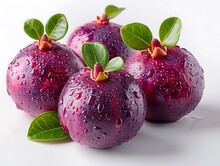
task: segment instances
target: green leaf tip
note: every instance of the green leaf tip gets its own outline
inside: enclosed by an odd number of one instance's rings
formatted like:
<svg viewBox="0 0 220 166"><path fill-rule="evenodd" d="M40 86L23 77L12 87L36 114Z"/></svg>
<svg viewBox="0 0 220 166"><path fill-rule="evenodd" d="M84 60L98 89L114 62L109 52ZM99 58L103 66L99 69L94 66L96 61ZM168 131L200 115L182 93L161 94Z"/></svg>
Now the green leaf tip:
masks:
<svg viewBox="0 0 220 166"><path fill-rule="evenodd" d="M44 33L44 27L42 23L37 19L27 19L29 20L25 21L24 26L24 30L27 35L32 38L36 40L39 40L42 36Z"/></svg>
<svg viewBox="0 0 220 166"><path fill-rule="evenodd" d="M167 46L168 47L172 47L176 45L179 39L181 31L182 25L181 20L177 17L170 17L163 21L160 27L159 32L159 37L163 45Z"/></svg>
<svg viewBox="0 0 220 166"><path fill-rule="evenodd" d="M31 124L29 128L27 136L29 140L43 142L58 141L70 139L70 138L65 132L60 123L57 112L46 112L42 114L41 114L34 119Z"/></svg>
<svg viewBox="0 0 220 166"><path fill-rule="evenodd" d="M124 67L124 62L122 58L120 57L116 57L112 59L111 59L108 64L107 64L105 69L104 72L104 73L117 71L123 69Z"/></svg>
<svg viewBox="0 0 220 166"><path fill-rule="evenodd" d="M67 32L68 28L68 22L64 14L57 14L53 15L47 22L46 25L45 29L46 27L46 33L51 39L57 41L55 40L59 40L63 38Z"/></svg>
<svg viewBox="0 0 220 166"><path fill-rule="evenodd" d="M122 38L125 43L126 44L130 47L136 50L146 50L151 44L152 38L152 34L150 30L146 25L139 23L133 23L126 25L122 27L121 26L120 33Z"/></svg>
<svg viewBox="0 0 220 166"><path fill-rule="evenodd" d="M105 15L106 15L108 19L112 19L118 16L121 12L125 10L125 8L119 8L113 5L108 5L105 9Z"/></svg>
<svg viewBox="0 0 220 166"><path fill-rule="evenodd" d="M82 53L84 61L87 65L88 66L92 69L94 68L94 64L96 63L100 63L104 68L106 66L109 60L109 54L107 49L106 46L98 42L89 42L91 43L87 43L83 44L82 49Z"/></svg>

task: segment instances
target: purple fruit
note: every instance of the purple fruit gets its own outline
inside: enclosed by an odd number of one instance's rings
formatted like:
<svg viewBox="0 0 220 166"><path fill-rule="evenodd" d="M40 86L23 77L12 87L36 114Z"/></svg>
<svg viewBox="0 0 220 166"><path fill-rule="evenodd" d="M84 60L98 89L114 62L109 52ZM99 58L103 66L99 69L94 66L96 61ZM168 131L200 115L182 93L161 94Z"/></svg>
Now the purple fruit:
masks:
<svg viewBox="0 0 220 166"><path fill-rule="evenodd" d="M181 27L181 21L176 17L171 17L163 22L160 28L160 35L161 43L156 39L152 39L152 35L149 29L145 25L138 23L130 24L121 29L121 33L125 42L133 47L140 48L141 51L131 54L125 64L125 70L135 78L144 91L148 104L148 110L146 116L146 120L157 122L169 122L176 121L194 110L199 103L202 97L204 88L204 79L203 70L194 56L187 50L176 45L177 41L178 41ZM140 39L144 39L137 43L128 39L127 34L127 30L134 30L129 34L133 34ZM146 36L138 35L135 30L137 26L140 31L145 31Z"/></svg>
<svg viewBox="0 0 220 166"><path fill-rule="evenodd" d="M101 18L97 16L97 21L93 21L86 24L75 29L70 36L67 42L67 45L71 48L79 55L82 57L82 51L81 53L82 46L84 43L91 42L99 42L103 44L107 47L108 50L110 55L110 59L111 59L117 56L121 56L125 61L130 53L131 54L134 50L133 50L126 45L124 43L121 38L120 33L120 31L121 25L109 22L109 20L114 17L109 18L105 12Z"/></svg>
<svg viewBox="0 0 220 166"><path fill-rule="evenodd" d="M38 49L37 42L35 42L21 50L8 66L7 77L7 89L9 94L12 98L18 108L25 111L25 112L34 117L44 112L49 111L57 111L58 98L63 87L71 75L75 73L84 66L75 53L67 47L56 42L53 42L53 47L49 50L44 50L42 51Z"/></svg>
<svg viewBox="0 0 220 166"><path fill-rule="evenodd" d="M108 65L104 67L97 61L93 69L85 68L72 76L64 87L61 93L58 110L58 114L62 125L65 130L70 136L72 140L93 148L106 148L118 145L129 140L135 136L142 125L145 117L146 109L146 100L142 90L130 74L129 74L124 71L120 71L110 72ZM118 61L112 64L114 67L119 61L123 61L117 57ZM94 74L98 72L100 74Z"/></svg>
<svg viewBox="0 0 220 166"><path fill-rule="evenodd" d="M201 67L198 62L192 54L185 49L176 46L171 48L167 48L167 57L163 58L152 58L148 51L141 51L134 54L130 56L127 60L125 64L125 70L131 74L137 81L144 91L148 102L148 111L146 117L147 120L154 121L165 122L176 121L195 109L201 99L203 93L204 85L204 80L203 71Z"/></svg>
<svg viewBox="0 0 220 166"><path fill-rule="evenodd" d="M9 95L11 96L17 107L17 108L22 110L31 116L34 117L44 112L49 111L57 111L58 103L58 99L62 89L65 84L71 75L75 73L84 66L83 63L73 51L69 48L57 42L53 41L45 35L43 35L38 42L35 42L26 47L21 50L8 66L7 75L7 90Z"/></svg>

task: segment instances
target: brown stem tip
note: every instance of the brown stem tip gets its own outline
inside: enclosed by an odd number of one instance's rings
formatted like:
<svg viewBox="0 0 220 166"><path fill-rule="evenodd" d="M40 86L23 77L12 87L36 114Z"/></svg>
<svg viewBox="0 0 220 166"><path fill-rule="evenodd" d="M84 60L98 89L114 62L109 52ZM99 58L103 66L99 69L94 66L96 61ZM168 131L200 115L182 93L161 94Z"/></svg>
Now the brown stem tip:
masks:
<svg viewBox="0 0 220 166"><path fill-rule="evenodd" d="M104 14L100 17L101 16L97 16L97 23L102 24L108 24L109 22L109 20L105 14Z"/></svg>
<svg viewBox="0 0 220 166"><path fill-rule="evenodd" d="M107 79L108 79L108 75L107 74L102 71L104 71L102 65L100 63L96 63L94 66L94 69L91 69L91 78L96 81L103 81Z"/></svg>
<svg viewBox="0 0 220 166"><path fill-rule="evenodd" d="M38 48L41 50L47 50L51 48L52 46L52 39L50 39L45 33L38 41Z"/></svg>
<svg viewBox="0 0 220 166"><path fill-rule="evenodd" d="M167 55L167 47L162 45L157 39L153 39L151 43L151 47L147 49L149 50L148 51L152 57L153 58L157 58L166 57Z"/></svg>

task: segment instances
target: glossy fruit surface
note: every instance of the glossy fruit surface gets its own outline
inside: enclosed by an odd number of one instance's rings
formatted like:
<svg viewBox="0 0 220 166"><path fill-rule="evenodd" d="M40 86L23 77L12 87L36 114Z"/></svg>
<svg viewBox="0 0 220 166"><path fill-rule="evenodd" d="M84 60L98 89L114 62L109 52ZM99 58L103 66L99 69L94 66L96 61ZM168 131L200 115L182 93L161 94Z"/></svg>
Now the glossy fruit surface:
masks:
<svg viewBox="0 0 220 166"><path fill-rule="evenodd" d="M72 76L64 87L60 96L58 114L62 125L66 132L69 134L73 141L76 141L84 145L95 148L106 148L118 145L129 140L135 136L142 125L145 117L146 105L146 101L142 90L131 76L124 71L109 72L107 80L97 82L90 77L91 69L85 68Z"/></svg>
<svg viewBox="0 0 220 166"><path fill-rule="evenodd" d="M109 58L111 59L117 56L121 56L125 61L130 53L134 51L132 49L125 45L121 38L120 33L120 25L113 23L110 22L106 24L101 24L96 21L92 21L92 22L86 24L82 26L75 29L70 36L67 42L67 45L71 48L79 55L82 57L81 49L83 44L89 42L99 42L105 45L107 48L109 52L110 57Z"/></svg>
<svg viewBox="0 0 220 166"><path fill-rule="evenodd" d="M152 58L148 51L140 51L135 53L129 57L125 64L125 70L131 74L137 81L144 91L147 99L148 105L148 111L146 117L147 120L159 122L168 122L175 121L181 118L185 115L194 110L200 101L203 94L204 86L204 79L203 70L193 55L185 49L181 48L177 46L171 48L167 48L167 56L159 58Z"/></svg>
<svg viewBox="0 0 220 166"><path fill-rule="evenodd" d="M7 75L7 89L9 94L12 98L18 108L29 114L30 116L34 117L44 112L49 111L57 111L58 100L60 93L68 78L84 66L83 64L76 54L70 49L65 46L54 41L50 49L42 50L38 50L38 42L35 42L26 47L21 50L8 66Z"/></svg>

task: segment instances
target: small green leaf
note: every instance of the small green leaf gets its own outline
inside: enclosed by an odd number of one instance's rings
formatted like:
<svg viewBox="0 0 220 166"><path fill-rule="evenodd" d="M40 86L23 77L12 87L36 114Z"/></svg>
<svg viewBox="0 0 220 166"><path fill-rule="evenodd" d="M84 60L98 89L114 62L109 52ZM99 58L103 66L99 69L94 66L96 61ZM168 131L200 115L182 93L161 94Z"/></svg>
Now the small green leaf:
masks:
<svg viewBox="0 0 220 166"><path fill-rule="evenodd" d="M120 57L116 57L112 59L111 59L108 64L107 64L105 69L104 72L106 73L107 72L111 72L120 70L124 68L124 62L122 58Z"/></svg>
<svg viewBox="0 0 220 166"><path fill-rule="evenodd" d="M177 17L171 17L169 18L164 21L163 22L160 27L159 32L159 36L162 43L164 45L168 47L172 47L176 45L179 39L180 34L182 26L181 20Z"/></svg>
<svg viewBox="0 0 220 166"><path fill-rule="evenodd" d="M108 19L112 19L119 15L124 9L125 11L125 8L119 8L113 5L108 5L105 9L105 13Z"/></svg>
<svg viewBox="0 0 220 166"><path fill-rule="evenodd" d="M27 35L32 38L36 40L40 39L42 36L44 32L44 27L43 25L39 20L35 19L30 19L26 21L25 20L24 26L24 30Z"/></svg>
<svg viewBox="0 0 220 166"><path fill-rule="evenodd" d="M51 39L56 41L62 39L65 35L67 33L68 27L68 23L66 18L65 15L61 14L56 14L54 15L50 18L46 24L46 32L47 34Z"/></svg>
<svg viewBox="0 0 220 166"><path fill-rule="evenodd" d="M69 139L69 137L65 132L61 126L59 121L58 116L56 112L47 112L40 115L33 120L29 128L28 134L28 138L33 141L43 141L47 142L50 141L56 141Z"/></svg>
<svg viewBox="0 0 220 166"><path fill-rule="evenodd" d="M120 31L123 41L130 47L136 50L145 50L150 46L152 39L152 34L150 30L146 25L139 23L131 23L121 28Z"/></svg>
<svg viewBox="0 0 220 166"><path fill-rule="evenodd" d="M106 66L109 60L109 54L107 49L106 46L100 43L96 42L89 42L91 43L87 43L83 44L82 49L82 53L84 61L92 70L94 68L94 64L98 62L104 67Z"/></svg>

